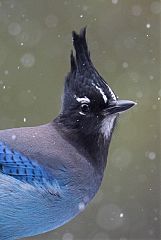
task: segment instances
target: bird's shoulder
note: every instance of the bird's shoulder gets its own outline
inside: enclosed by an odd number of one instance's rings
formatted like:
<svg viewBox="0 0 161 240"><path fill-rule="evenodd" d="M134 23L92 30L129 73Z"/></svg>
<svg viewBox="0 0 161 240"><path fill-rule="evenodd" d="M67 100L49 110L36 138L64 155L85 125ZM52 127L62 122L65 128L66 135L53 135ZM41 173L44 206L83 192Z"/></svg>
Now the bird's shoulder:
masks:
<svg viewBox="0 0 161 240"><path fill-rule="evenodd" d="M16 179L24 183L26 183L35 186L37 185L51 189L52 189L53 192L58 193L58 190L60 187L59 183L58 183L56 178L53 173L50 173L50 170L47 169L36 161L32 159L27 157L23 154L18 151L13 149L9 146L3 142L0 142L0 174L6 175Z"/></svg>

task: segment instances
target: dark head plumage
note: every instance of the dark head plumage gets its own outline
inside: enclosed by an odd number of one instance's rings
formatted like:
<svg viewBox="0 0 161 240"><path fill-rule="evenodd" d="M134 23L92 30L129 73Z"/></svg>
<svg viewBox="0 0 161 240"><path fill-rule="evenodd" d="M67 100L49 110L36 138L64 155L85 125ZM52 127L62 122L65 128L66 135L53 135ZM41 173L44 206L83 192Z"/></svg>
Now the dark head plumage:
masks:
<svg viewBox="0 0 161 240"><path fill-rule="evenodd" d="M74 30L72 33L73 41L73 45L75 50L75 54L71 51L71 69L67 76L65 80L64 94L62 108L61 117L66 125L70 128L71 127L80 131L80 129L86 133L93 131L96 133L104 116L102 111L107 108L108 104L111 100L116 100L116 97L114 93L108 85L99 74L95 68L91 60L90 55L87 44L86 37L86 28L83 28L78 35ZM87 105L89 112L82 110L83 106ZM86 126L88 126L88 131L86 131ZM97 128L95 132L93 128Z"/></svg>
<svg viewBox="0 0 161 240"><path fill-rule="evenodd" d="M86 40L86 28L83 28L78 35L74 30L72 33L73 41L73 45L75 50L75 54L71 51L71 69L67 76L65 80L64 96L63 100L62 109L57 121L65 126L65 130L69 133L74 133L74 138L72 134L72 141L77 142L81 142L85 147L90 146L92 147L92 151L98 147L100 140L104 142L109 143L118 113L127 109L133 105L133 103L126 102L118 100L115 94L109 86L100 75L97 71L92 63ZM91 144L91 139L92 137L93 144Z"/></svg>
<svg viewBox="0 0 161 240"><path fill-rule="evenodd" d="M72 99L74 94L79 96L83 96L91 94L96 97L103 101L106 99L104 98L116 100L116 98L115 94L104 80L99 74L95 68L92 62L90 57L90 53L88 49L86 38L86 28L82 28L79 34L74 31L72 33L73 44L75 51L75 56L72 50L71 53L71 57L70 55L71 63L71 69L66 78L65 85L64 96L65 100L63 105L63 109L64 109L66 104L68 107L70 103Z"/></svg>
<svg viewBox="0 0 161 240"><path fill-rule="evenodd" d="M77 34L74 30L72 33L73 45L75 49L76 53L76 57L75 58L72 51L71 55L71 69L75 71L75 70L79 70L80 72L92 66L92 63L90 57L90 53L89 53L87 44L86 39L86 28L82 28L84 29L81 29L80 34Z"/></svg>

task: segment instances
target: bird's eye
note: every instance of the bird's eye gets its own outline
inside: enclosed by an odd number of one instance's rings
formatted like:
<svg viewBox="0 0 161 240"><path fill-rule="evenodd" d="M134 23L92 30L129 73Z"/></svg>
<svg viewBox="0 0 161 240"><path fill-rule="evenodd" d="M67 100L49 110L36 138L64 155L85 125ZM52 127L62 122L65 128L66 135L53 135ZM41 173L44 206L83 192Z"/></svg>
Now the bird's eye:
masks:
<svg viewBox="0 0 161 240"><path fill-rule="evenodd" d="M89 105L87 104L83 104L82 103L81 108L82 113L88 113L89 111Z"/></svg>

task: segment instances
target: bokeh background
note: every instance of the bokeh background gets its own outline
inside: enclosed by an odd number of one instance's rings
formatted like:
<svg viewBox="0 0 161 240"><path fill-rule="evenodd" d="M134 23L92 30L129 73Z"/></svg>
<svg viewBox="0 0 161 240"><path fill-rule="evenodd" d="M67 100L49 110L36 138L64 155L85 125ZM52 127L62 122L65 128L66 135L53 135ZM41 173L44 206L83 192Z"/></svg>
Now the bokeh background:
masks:
<svg viewBox="0 0 161 240"><path fill-rule="evenodd" d="M113 137L109 155L108 164L101 189L91 203L83 213L66 225L52 232L27 239L34 240L83 240L118 240L153 239L157 240L161 239L160 232L160 222L159 218L160 212L160 163L160 109L161 97L160 74L160 25L161 2L149 0L35 0L1 0L0 6L0 129L25 126L32 126L51 121L59 112L63 89L64 77L69 69L69 55L72 47L71 34L72 29L79 31L82 26L87 26L88 43L93 61L98 70L118 95L121 99L129 99L139 102L137 106L121 116Z"/></svg>

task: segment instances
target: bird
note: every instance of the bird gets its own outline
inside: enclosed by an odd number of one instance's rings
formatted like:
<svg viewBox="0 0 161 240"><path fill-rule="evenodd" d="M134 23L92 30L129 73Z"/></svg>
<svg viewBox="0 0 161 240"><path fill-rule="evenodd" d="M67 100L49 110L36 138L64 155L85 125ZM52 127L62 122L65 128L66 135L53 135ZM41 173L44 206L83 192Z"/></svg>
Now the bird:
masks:
<svg viewBox="0 0 161 240"><path fill-rule="evenodd" d="M70 68L69 72L65 78L61 110L57 117L49 122L38 126L13 128L11 129L0 130L0 240L13 240L36 235L53 230L65 224L81 213L93 198L99 189L101 184L106 166L109 147L116 123L121 113L133 107L136 103L129 100L120 100L108 84L98 72L92 62L86 39L86 28L82 28L79 33L72 31L72 40L74 48L70 56Z"/></svg>

